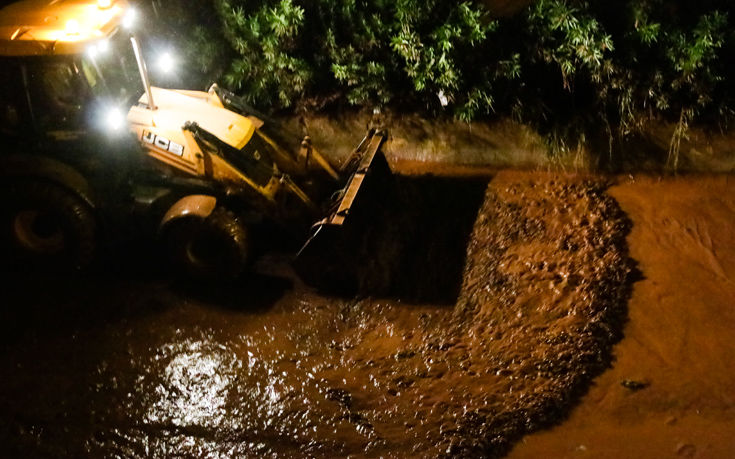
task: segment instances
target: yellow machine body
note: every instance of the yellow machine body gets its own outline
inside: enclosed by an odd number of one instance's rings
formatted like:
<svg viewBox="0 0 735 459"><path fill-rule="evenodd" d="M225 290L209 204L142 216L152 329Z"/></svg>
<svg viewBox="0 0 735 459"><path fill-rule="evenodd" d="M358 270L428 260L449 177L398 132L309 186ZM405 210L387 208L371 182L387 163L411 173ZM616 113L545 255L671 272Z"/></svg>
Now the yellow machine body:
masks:
<svg viewBox="0 0 735 459"><path fill-rule="evenodd" d="M144 84L137 104L129 108L127 118L131 130L148 156L180 173L209 180L252 193L275 205L280 190L286 189L309 207L316 208L309 195L290 178L308 174L308 170L320 169L335 181L339 181L340 177L327 160L308 144L298 153L289 152L258 128L263 126L262 120L230 110L213 88L210 92L165 89L148 85L146 67L141 56L136 56ZM0 56L40 56L81 55L114 36L120 36L118 32L126 27L126 22L135 12L126 0L23 0L0 9ZM194 124L240 153L227 157L205 150L195 137L185 126ZM261 153L270 160L259 166L259 176L257 180L236 164L241 156L250 154L256 163L260 161ZM258 141L248 147L249 153L241 152L256 136ZM271 167L271 171L264 171L264 167Z"/></svg>
<svg viewBox="0 0 735 459"><path fill-rule="evenodd" d="M166 89L151 85L140 44L134 34L125 35L135 12L125 0L22 0L0 9L0 56L14 62L55 63L68 64L68 76L88 85L70 96L72 106L89 109L74 127L80 132L72 139L61 139L46 131L53 144L63 140L85 142L92 138L107 135L109 140L122 133L124 121L144 153L161 174L131 174L131 182L145 175L142 184L132 183L131 188L143 191L132 200L156 211L165 206L159 233L180 235L169 239L179 241L173 259L181 259L198 270L200 258L189 256L199 235L208 232L192 229L191 217L197 217L199 224L222 225L209 229L226 238L221 245L231 248L210 258L213 265L221 259L236 259L222 269L242 267L248 251L245 226L263 221L283 223L290 228L312 227L311 236L300 252L308 255L310 246L331 246L325 237L349 226L359 233L360 223L349 225L349 216L359 196L365 196L367 191L383 188L383 183L375 179L376 164L385 175L391 173L380 150L388 135L378 127L371 129L346 162L337 170L312 145L308 134L291 151L283 147L292 142L275 123L264 124L265 117L248 105L246 100L214 85L208 92ZM102 56L114 46L130 44L137 70L126 71L129 60L122 54L106 61ZM107 70L127 79L114 89L102 75ZM98 74L107 93L91 98ZM93 143L85 146L93 155L104 142ZM50 101L55 94L50 92L39 97ZM140 75L141 86L131 84ZM95 129L94 136L85 136Z"/></svg>
<svg viewBox="0 0 735 459"><path fill-rule="evenodd" d="M258 120L240 115L224 108L218 96L213 92L171 90L151 87L155 108L151 110L145 93L140 99L138 104L130 109L128 116L131 129L149 156L184 173L238 186L246 186L256 191L265 198L272 201L279 187L279 182L275 174L268 183L259 185L223 158L203 150L194 138L192 134L182 128L186 123L195 123L235 149L240 150L255 136L256 124L263 124Z"/></svg>

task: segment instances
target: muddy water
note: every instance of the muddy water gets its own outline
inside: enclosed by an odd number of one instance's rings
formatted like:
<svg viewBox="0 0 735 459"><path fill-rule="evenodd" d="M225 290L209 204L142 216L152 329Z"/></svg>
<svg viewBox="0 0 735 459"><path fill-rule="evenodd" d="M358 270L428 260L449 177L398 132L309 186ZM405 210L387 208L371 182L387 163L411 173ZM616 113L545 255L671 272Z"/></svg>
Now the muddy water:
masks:
<svg viewBox="0 0 735 459"><path fill-rule="evenodd" d="M513 451L510 457L688 457L731 458L735 449L735 347L733 341L735 326L735 180L729 176L709 177L667 178L626 177L611 192L634 223L629 238L631 256L638 262L643 278L635 283L629 306L629 320L624 329L624 338L614 349L613 367L601 375L566 422L552 429L527 437Z"/></svg>
<svg viewBox="0 0 735 459"><path fill-rule="evenodd" d="M259 273L236 285L208 288L172 283L162 272L104 273L83 278L17 279L5 282L0 356L0 437L8 455L19 457L149 456L154 457L376 457L499 456L523 433L556 421L592 376L603 369L625 313L629 267L625 246L626 219L598 182L528 173L502 173L492 180L478 209L466 250L466 259L455 304L416 303L399 297L350 299L329 297L300 284L278 257L263 262ZM436 265L441 264L441 245L456 245L416 227L412 231ZM437 266L398 263L435 276ZM423 253L421 246L412 245L411 253Z"/></svg>

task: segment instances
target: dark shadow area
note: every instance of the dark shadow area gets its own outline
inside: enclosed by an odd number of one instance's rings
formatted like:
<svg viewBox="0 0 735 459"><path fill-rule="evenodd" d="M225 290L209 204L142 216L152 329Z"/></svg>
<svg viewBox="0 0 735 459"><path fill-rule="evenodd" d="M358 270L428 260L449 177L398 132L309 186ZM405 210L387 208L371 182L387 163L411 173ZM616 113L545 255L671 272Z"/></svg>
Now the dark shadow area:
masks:
<svg viewBox="0 0 735 459"><path fill-rule="evenodd" d="M42 335L67 334L101 327L121 320L153 314L166 309L168 305L154 294L166 286L166 282L160 279L155 283L141 278L121 277L110 272L81 273L38 273L6 274L0 284L3 299L0 311L0 342L5 344L13 342L27 333Z"/></svg>
<svg viewBox="0 0 735 459"><path fill-rule="evenodd" d="M412 177L388 175L378 188L361 196L344 234L326 243L309 258L305 278L329 294L388 296L411 302L454 304L461 286L467 243L489 179L444 178L431 176ZM159 313L171 308L184 298L232 311L265 312L293 287L292 273L286 265L288 257L266 259L267 272L259 272L254 268L235 280L214 284L194 279L177 279L163 261L163 254L155 241L138 238L109 249L95 266L83 273L57 273L22 271L5 273L0 283L2 306L0 310L0 343L13 343L24 335L67 334L98 328L121 321ZM333 276L328 283L316 278L325 274ZM304 259L294 264L304 273ZM279 247L286 250L298 250L293 247Z"/></svg>
<svg viewBox="0 0 735 459"><path fill-rule="evenodd" d="M397 181L397 203L390 211L395 215L378 222L377 226L399 224L397 231L387 232L398 237L379 240L378 244L397 245L398 256L396 260L386 260L389 276L385 288L386 293L410 300L441 302L454 304L461 288L462 278L468 241L487 187L487 179L476 179L472 180L429 177L412 178L399 177ZM380 259L384 250L379 246L373 254Z"/></svg>
<svg viewBox="0 0 735 459"><path fill-rule="evenodd" d="M215 284L207 283L200 283L178 279L172 286L177 292L186 297L225 309L235 311L260 312L266 312L289 290L293 289L293 281L287 278L267 275L255 272L249 272L234 281Z"/></svg>
<svg viewBox="0 0 735 459"><path fill-rule="evenodd" d="M667 146L657 142L652 133L635 133L624 139L616 139L611 146L609 137L602 135L590 140L591 151L601 152L598 156L596 165L599 170L613 173L634 172L659 172L669 170L669 152ZM688 166L685 162L685 158L681 158L682 162L679 166L685 170Z"/></svg>
<svg viewBox="0 0 735 459"><path fill-rule="evenodd" d="M388 296L410 302L455 303L461 287L467 244L490 178L450 178L431 176L391 176L362 190L358 202L344 227L315 239L295 263L296 270L304 281L329 294L375 296Z"/></svg>
<svg viewBox="0 0 735 459"><path fill-rule="evenodd" d="M176 271L167 260L166 254L160 240L155 240L140 238L115 248L102 263L103 275L158 284L164 284L171 293L188 299L192 299L213 306L233 311L252 312L264 312L271 307L289 290L293 288L293 280L284 266L288 261L280 258L268 258L265 262L269 269L262 273L255 265L248 266L241 275L233 279L193 278ZM280 234L275 238L282 244L294 243L285 235ZM258 247L259 255L262 255L263 249ZM257 241L263 240L259 234ZM291 246L286 249L294 250Z"/></svg>
<svg viewBox="0 0 735 459"><path fill-rule="evenodd" d="M181 302L190 299L218 308L244 312L264 312L279 300L293 285L292 279L249 272L235 280L215 284L188 279L177 278L169 274L165 264L160 261L150 243L143 241L140 246L129 247L126 255L122 249L114 257L99 263L94 269L81 273L55 273L31 272L5 273L0 283L2 298L0 310L0 344L11 344L27 334L38 336L68 335L89 330L100 329L119 322L154 315L178 306Z"/></svg>

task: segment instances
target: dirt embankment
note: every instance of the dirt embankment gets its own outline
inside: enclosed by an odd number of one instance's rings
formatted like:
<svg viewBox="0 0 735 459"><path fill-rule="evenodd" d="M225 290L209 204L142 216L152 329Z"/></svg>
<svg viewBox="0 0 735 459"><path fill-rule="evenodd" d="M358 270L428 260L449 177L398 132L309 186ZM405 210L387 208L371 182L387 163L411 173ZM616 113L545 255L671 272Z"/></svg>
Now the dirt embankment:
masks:
<svg viewBox="0 0 735 459"><path fill-rule="evenodd" d="M380 116L381 123L389 129L390 139L385 150L391 165L405 172L418 173L432 173L448 167L455 170L476 167L543 169L578 171L594 171L603 166L607 171L608 154L604 151L596 155L591 154L588 148L574 149L561 157L550 158L545 140L527 126L505 119L467 123L449 119L428 120L388 112ZM735 131L715 131L693 126L682 141L678 172L735 172ZM629 138L626 145L617 145L613 169L620 171L670 171L668 153L675 125L656 122L642 135ZM307 123L315 146L335 160L340 161L348 156L352 146L356 146L371 119L369 114L347 112L338 117L308 116ZM296 119L284 119L284 123L294 133L300 132Z"/></svg>
<svg viewBox="0 0 735 459"><path fill-rule="evenodd" d="M460 367L482 369L483 376L456 386L474 388L484 394L483 402L466 411L450 435L448 454L467 456L499 454L519 435L557 421L564 415L570 402L585 389L589 379L608 364L611 345L619 338L630 286L631 262L628 258L625 237L629 229L628 222L601 182L570 180L549 175L532 176L506 173L494 179L479 214L468 250L463 287L454 315L457 326Z"/></svg>
<svg viewBox="0 0 735 459"><path fill-rule="evenodd" d="M735 327L735 179L731 176L690 176L666 178L631 176L610 190L633 223L629 243L631 257L637 261L643 277L634 284L623 340L614 347L614 365L596 379L588 394L584 396L567 421L549 430L526 437L513 451L511 458L562 457L618 458L625 457L680 457L731 458L735 449L735 347L732 340Z"/></svg>

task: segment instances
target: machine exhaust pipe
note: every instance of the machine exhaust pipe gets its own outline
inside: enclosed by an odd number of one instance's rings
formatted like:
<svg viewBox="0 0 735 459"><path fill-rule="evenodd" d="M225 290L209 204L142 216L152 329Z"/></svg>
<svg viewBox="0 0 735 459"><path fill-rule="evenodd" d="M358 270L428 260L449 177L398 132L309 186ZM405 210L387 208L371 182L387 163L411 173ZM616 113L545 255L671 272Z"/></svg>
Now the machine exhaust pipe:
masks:
<svg viewBox="0 0 735 459"><path fill-rule="evenodd" d="M148 103L148 107L151 111L156 109L153 99L151 87L148 75L147 67L143 58L141 49L136 37L131 35L130 39L134 52L138 66L141 78L147 95Z"/></svg>

